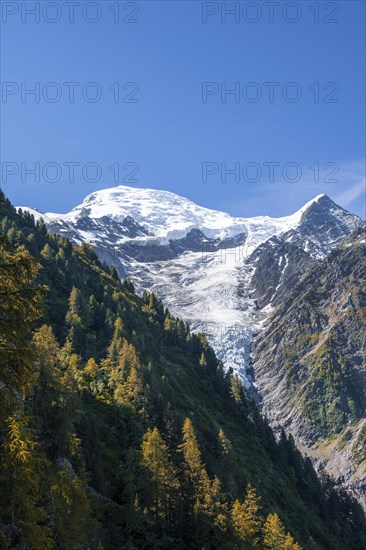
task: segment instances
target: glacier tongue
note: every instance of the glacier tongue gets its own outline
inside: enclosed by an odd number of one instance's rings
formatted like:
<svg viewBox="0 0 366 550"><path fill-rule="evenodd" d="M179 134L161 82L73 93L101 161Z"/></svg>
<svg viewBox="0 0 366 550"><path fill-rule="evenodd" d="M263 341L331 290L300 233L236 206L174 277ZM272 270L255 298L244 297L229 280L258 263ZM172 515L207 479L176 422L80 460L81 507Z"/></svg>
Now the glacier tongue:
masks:
<svg viewBox="0 0 366 550"><path fill-rule="evenodd" d="M258 329L255 303L248 295L250 270L243 265L243 261L239 261L237 248L213 252L186 252L177 259L162 262L132 263L130 267L136 289L140 292L145 289L155 292L169 308L171 313L188 321L192 331L205 333L209 342L215 350L219 359L223 361L226 368L231 368L241 376L247 386L252 385L248 372L250 365L250 349L253 335Z"/></svg>

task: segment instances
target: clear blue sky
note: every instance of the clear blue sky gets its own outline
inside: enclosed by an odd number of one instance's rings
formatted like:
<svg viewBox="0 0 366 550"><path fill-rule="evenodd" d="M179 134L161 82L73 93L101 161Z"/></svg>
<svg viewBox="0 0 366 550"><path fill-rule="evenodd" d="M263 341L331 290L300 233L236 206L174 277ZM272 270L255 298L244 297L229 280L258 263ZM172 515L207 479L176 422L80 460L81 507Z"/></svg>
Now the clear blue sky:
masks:
<svg viewBox="0 0 366 550"><path fill-rule="evenodd" d="M276 216L288 214L319 193L325 192L349 209L365 217L364 167L365 153L365 5L364 1L318 2L295 2L298 8L283 12L286 1L276 6L272 23L267 7L259 1L256 13L242 1L236 23L232 14L222 23L221 1L203 5L198 1L137 2L140 11L134 15L134 3L120 2L120 19L136 19L137 23L113 22L115 1L99 1L100 20L92 24L81 17L81 7L89 2L81 0L75 8L74 24L69 22L69 12L60 0L61 14L50 8L36 23L31 15L22 23L21 2L3 2L1 49L2 79L9 95L2 94L2 126L1 157L3 172L18 167L20 172L2 181L2 187L14 204L31 205L42 211L67 212L93 190L115 185L110 166L119 163L121 170L119 182L133 170L133 166L123 169L126 163L137 163L137 182L129 185L169 190L185 196L202 205L245 216L265 213ZM57 162L62 169L60 181L52 183L25 175L22 183L22 161L28 169L38 161L41 170L48 162ZM57 88L43 88L46 83L56 82L61 89L61 100L52 104L41 98L38 104L29 96L21 102L21 86L34 87L36 81L48 98L52 98ZM123 90L125 82L138 83L137 103L115 103L110 85L120 82L122 98L133 91L133 87ZM102 91L102 99L94 103L84 100L80 91L87 82L96 82ZM99 163L102 178L94 183L86 181L80 169L88 162ZM288 162L301 166L302 174L299 181L286 182L281 173ZM240 101L229 95L224 103L220 98L220 87L233 88L237 81L241 92ZM79 82L73 103L69 102L68 89L63 82ZM65 162L78 162L74 182L70 182ZM213 82L212 93L202 102L202 82ZM240 168L239 180L222 172L221 163L228 168ZM269 101L268 85L264 82L276 82L273 102ZM273 181L269 181L267 162L276 162ZM291 99L300 88L303 97L297 102L284 100L282 93ZM207 17L207 23L202 23L202 9L219 12ZM204 169L217 173L202 178L203 162L213 163ZM97 12L92 6L85 16L92 20ZM288 179L296 179L295 167L289 167ZM256 102L248 101L261 92L263 97ZM57 23L46 22L56 17L62 16ZM85 91L92 96L96 89L89 88ZM334 164L340 171L332 177ZM310 8L319 5L318 15ZM319 86L319 102L314 101ZM92 178L95 172L89 170L87 177ZM297 88L285 86L294 81ZM48 180L55 175L50 168ZM25 2L29 9L36 3ZM228 9L236 3L227 1ZM298 17L298 22L285 21ZM338 102L323 102L328 98Z"/></svg>

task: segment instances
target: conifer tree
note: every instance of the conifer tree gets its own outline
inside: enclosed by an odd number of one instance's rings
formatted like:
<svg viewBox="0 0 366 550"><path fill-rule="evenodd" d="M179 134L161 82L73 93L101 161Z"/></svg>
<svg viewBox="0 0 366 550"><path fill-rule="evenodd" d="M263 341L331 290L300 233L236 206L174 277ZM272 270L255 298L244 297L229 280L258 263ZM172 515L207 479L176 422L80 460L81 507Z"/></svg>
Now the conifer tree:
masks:
<svg viewBox="0 0 366 550"><path fill-rule="evenodd" d="M82 372L82 388L89 389L90 389L92 383L96 380L98 373L98 365L94 358L92 357L90 358L89 358Z"/></svg>
<svg viewBox="0 0 366 550"><path fill-rule="evenodd" d="M201 456L192 422L187 417L183 426L183 444L179 446L179 450L183 453L184 463L184 472L185 488L187 496L186 506L188 515L193 515L196 538L203 543L213 531L225 531L227 509L221 502L221 488L219 479L216 477L211 482Z"/></svg>
<svg viewBox="0 0 366 550"><path fill-rule="evenodd" d="M242 383L237 375L232 375L230 379L230 393L237 404L241 403L243 399L243 387Z"/></svg>
<svg viewBox="0 0 366 550"><path fill-rule="evenodd" d="M141 482L140 459L140 454L130 447L127 450L125 454L125 460L121 469L121 475L123 482L122 500L126 503L127 513L127 525L130 530L133 527L136 514L136 503L138 488L138 480Z"/></svg>
<svg viewBox="0 0 366 550"><path fill-rule="evenodd" d="M287 534L284 541L283 550L302 550L301 547L298 543L294 541L294 539L290 533L287 533Z"/></svg>
<svg viewBox="0 0 366 550"><path fill-rule="evenodd" d="M69 318L73 315L77 316L81 319L83 317L85 304L84 305L84 300L83 296L81 292L77 287L73 287L69 299L69 310L66 317Z"/></svg>
<svg viewBox="0 0 366 550"><path fill-rule="evenodd" d="M1 366L0 373L0 420L4 421L7 416L12 413L19 396L30 390L34 380L35 372L33 364L34 354L28 335L29 330L35 321L41 314L41 300L45 293L45 287L33 288L33 282L41 265L24 250L20 248L15 252L6 237L0 233L0 361Z"/></svg>
<svg viewBox="0 0 366 550"><path fill-rule="evenodd" d="M245 544L249 548L258 548L260 545L260 533L262 522L260 512L259 499L254 488L249 483L246 493L246 497L243 503L240 503L238 499L234 503L231 512L231 520L234 531L241 544Z"/></svg>
<svg viewBox="0 0 366 550"><path fill-rule="evenodd" d="M195 433L192 422L189 418L186 418L182 429L183 437L183 444L179 446L182 453L183 453L184 461L184 468L186 476L190 483L191 483L193 492L199 492L208 478L207 472L202 460Z"/></svg>
<svg viewBox="0 0 366 550"><path fill-rule="evenodd" d="M85 353L86 328L89 326L90 320L88 308L82 293L78 288L73 287L69 299L69 308L65 319L68 330L67 335L67 339L71 344L74 351Z"/></svg>
<svg viewBox="0 0 366 550"><path fill-rule="evenodd" d="M229 454L231 450L231 443L227 436L225 434L222 428L220 428L218 435L221 453L224 455L229 455Z"/></svg>
<svg viewBox="0 0 366 550"><path fill-rule="evenodd" d="M77 388L77 378L80 374L78 366L78 356L72 352L71 342L66 342L64 347L60 348L50 328L44 325L34 336L34 342L36 350L39 355L39 362L40 374L35 387L33 399L34 412L40 419L44 428L45 435L50 434L52 443L47 445L50 452L56 456L70 456L74 450L75 438L73 422L78 399Z"/></svg>
<svg viewBox="0 0 366 550"><path fill-rule="evenodd" d="M62 371L61 364L61 352L60 347L54 335L51 327L44 325L34 334L33 341L37 355L38 376L34 388L32 398L32 411L41 421L43 438L47 441L47 448L51 454L64 454L70 443L70 434L72 427L70 410L71 406L70 388L66 384L68 373Z"/></svg>
<svg viewBox="0 0 366 550"><path fill-rule="evenodd" d="M20 529L21 539L29 548L42 548L49 549L53 547L51 536L51 531L46 522L47 514L43 505L45 497L44 480L42 475L46 465L45 459L38 452L33 432L29 427L28 418L19 415L7 418L8 431L6 439L2 447L0 467L1 474L0 478L1 494L0 518L2 523L9 523L13 529Z"/></svg>
<svg viewBox="0 0 366 550"><path fill-rule="evenodd" d="M152 292L149 296L149 303L148 307L150 312L158 321L163 323L164 321L165 315L164 308L161 301L157 298L155 294Z"/></svg>
<svg viewBox="0 0 366 550"><path fill-rule="evenodd" d="M56 260L61 266L65 264L66 260L66 255L64 249L61 247L59 247L59 248L56 255Z"/></svg>
<svg viewBox="0 0 366 550"><path fill-rule="evenodd" d="M165 407L163 415L164 437L165 441L166 441L170 448L172 448L177 445L178 436L177 431L178 432L176 419L174 415L174 410L170 402L168 402Z"/></svg>
<svg viewBox="0 0 366 550"><path fill-rule="evenodd" d="M202 352L201 355L199 362L200 367L205 368L207 367L207 362L204 352Z"/></svg>
<svg viewBox="0 0 366 550"><path fill-rule="evenodd" d="M139 413L144 414L145 412L144 405L147 403L144 395L144 387L140 376L136 367L132 366L125 382L117 384L114 391L114 398L116 402L131 407Z"/></svg>
<svg viewBox="0 0 366 550"><path fill-rule="evenodd" d="M285 542L286 536L285 531L280 519L276 513L268 515L264 524L263 531L263 545L266 550L283 550Z"/></svg>
<svg viewBox="0 0 366 550"><path fill-rule="evenodd" d="M97 524L92 515L92 510L83 486L81 482L65 463L64 467L60 468L55 477L51 490L53 514L53 521L55 533L55 537L59 548L66 550L81 550L88 546L90 542L92 533L96 530Z"/></svg>
<svg viewBox="0 0 366 550"><path fill-rule="evenodd" d="M139 364L138 356L135 348L133 344L129 344L127 340L123 339L123 344L118 356L118 362L116 371L121 378L121 380L125 380L130 372L131 368L138 368Z"/></svg>
<svg viewBox="0 0 366 550"><path fill-rule="evenodd" d="M134 293L135 291L135 289L131 279L128 277L124 279L123 284L124 288L125 288L130 292Z"/></svg>
<svg viewBox="0 0 366 550"><path fill-rule="evenodd" d="M108 359L110 366L108 374L108 384L112 391L112 395L117 402L138 409L142 408L144 403L143 392L143 384L141 376L141 369L135 347L124 338L118 357L118 362L117 366L113 368L112 362Z"/></svg>
<svg viewBox="0 0 366 550"><path fill-rule="evenodd" d="M179 486L174 468L169 459L168 448L160 434L159 430L156 427L151 430L149 429L144 436L141 449L142 455L142 464L148 471L151 477L152 489L152 499L151 508L157 518L163 517L167 526L169 526L172 520L173 508L175 502L177 490Z"/></svg>
<svg viewBox="0 0 366 550"><path fill-rule="evenodd" d="M49 243L46 243L41 251L41 256L44 260L48 261L52 261L54 257L54 252L50 246Z"/></svg>
<svg viewBox="0 0 366 550"><path fill-rule="evenodd" d="M185 325L181 319L178 319L176 324L176 328L178 336L181 341L185 341L186 335L186 329Z"/></svg>
<svg viewBox="0 0 366 550"><path fill-rule="evenodd" d="M110 344L108 348L108 358L115 367L118 363L119 354L122 347L123 341L123 324L121 318L117 317L114 324L114 331L112 339Z"/></svg>

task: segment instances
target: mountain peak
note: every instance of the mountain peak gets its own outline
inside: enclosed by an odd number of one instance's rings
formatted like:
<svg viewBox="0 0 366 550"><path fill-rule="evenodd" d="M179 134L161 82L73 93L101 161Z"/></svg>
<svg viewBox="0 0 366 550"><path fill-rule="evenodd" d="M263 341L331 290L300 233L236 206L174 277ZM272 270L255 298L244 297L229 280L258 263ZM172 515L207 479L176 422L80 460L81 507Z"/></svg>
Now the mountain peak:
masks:
<svg viewBox="0 0 366 550"><path fill-rule="evenodd" d="M303 207L304 208L308 207L313 204L320 201L321 200L323 201L324 199L330 201L331 199L325 194L323 193L318 195L306 203Z"/></svg>
<svg viewBox="0 0 366 550"><path fill-rule="evenodd" d="M319 194L312 199L310 200L306 203L290 217L298 217L299 221L304 213L308 211L311 207L313 207L317 205L325 205L336 204L325 194Z"/></svg>
<svg viewBox="0 0 366 550"><path fill-rule="evenodd" d="M302 207L302 210L306 210L311 207L315 205L328 206L334 206L338 208L342 208L334 202L328 195L323 193L318 195L311 200Z"/></svg>
<svg viewBox="0 0 366 550"><path fill-rule="evenodd" d="M343 216L345 215L350 216L356 219L359 217L351 213L339 205L331 199L328 195L324 194L320 194L311 200L302 207L299 211L303 216L310 212L316 211L325 213L326 212L331 215Z"/></svg>
<svg viewBox="0 0 366 550"><path fill-rule="evenodd" d="M319 222L320 217L323 217L323 222L325 218L334 219L347 219L356 225L360 222L360 218L356 215L351 213L336 203L326 194L319 194L305 204L297 211L293 214L283 219L287 219L290 224L294 226L299 226L308 220Z"/></svg>

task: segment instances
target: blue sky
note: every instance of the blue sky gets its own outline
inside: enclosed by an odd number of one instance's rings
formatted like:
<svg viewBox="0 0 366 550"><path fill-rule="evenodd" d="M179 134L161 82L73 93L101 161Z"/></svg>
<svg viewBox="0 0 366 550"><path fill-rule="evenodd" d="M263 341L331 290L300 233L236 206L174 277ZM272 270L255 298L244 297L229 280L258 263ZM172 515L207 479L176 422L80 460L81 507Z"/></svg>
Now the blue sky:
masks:
<svg viewBox="0 0 366 550"><path fill-rule="evenodd" d="M1 46L2 110L1 145L2 187L14 204L35 206L42 211L67 212L93 190L120 184L170 190L205 206L244 216L264 214L279 216L293 212L314 196L324 192L348 209L365 217L365 12L364 1L318 2L294 2L295 7L286 8L287 1L274 6L273 21L265 2L228 2L119 2L119 21L115 22L117 1L104 0L82 12L88 2L81 0L75 8L73 24L65 5L59 0L59 10L40 11L39 22L24 12L24 4L30 10L37 2L2 2ZM37 87L39 91L39 103L24 90ZM225 16L224 7L231 8L239 4L239 13ZM74 82L74 103L69 100L70 86L64 82ZM40 181L25 171L36 166ZM70 162L74 164L74 178L70 177ZM92 103L95 93L103 94L98 101ZM234 88L235 94L224 94ZM58 93L60 100L52 102Z"/></svg>

